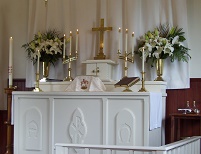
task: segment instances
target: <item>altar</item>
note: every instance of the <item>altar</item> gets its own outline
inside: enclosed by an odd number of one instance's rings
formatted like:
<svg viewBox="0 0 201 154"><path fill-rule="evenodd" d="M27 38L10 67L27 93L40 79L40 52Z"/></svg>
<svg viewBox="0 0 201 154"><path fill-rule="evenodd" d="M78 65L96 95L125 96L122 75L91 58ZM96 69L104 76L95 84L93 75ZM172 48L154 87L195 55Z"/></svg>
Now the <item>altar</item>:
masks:
<svg viewBox="0 0 201 154"><path fill-rule="evenodd" d="M13 91L13 116L12 116L14 127L14 154L42 154L46 153L50 154L54 154L55 150L54 143L69 143L90 144L125 145L154 146L159 146L164 144L164 132L165 102L166 95L165 90L161 86L165 86L165 83L161 82L157 84L158 89L153 92L120 92L121 88L116 91L110 91L108 87L112 88L112 86L107 86L108 91L103 92L63 92L54 89L59 87L57 86L65 87L66 83L61 81L60 85L53 82L51 83L42 83L45 84L50 84L46 88L53 86L54 91L46 89L44 92L25 92ZM158 116L158 111L151 119L151 108L155 111L160 110L162 115ZM154 98L155 97L163 99L157 104L152 104L158 102L152 98Z"/></svg>

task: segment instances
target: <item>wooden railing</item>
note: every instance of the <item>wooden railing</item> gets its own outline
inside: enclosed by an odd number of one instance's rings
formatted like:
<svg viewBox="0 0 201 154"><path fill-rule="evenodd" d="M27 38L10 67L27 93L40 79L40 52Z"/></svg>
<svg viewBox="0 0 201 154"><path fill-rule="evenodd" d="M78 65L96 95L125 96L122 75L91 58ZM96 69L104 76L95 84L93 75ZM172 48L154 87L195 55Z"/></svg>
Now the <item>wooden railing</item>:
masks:
<svg viewBox="0 0 201 154"><path fill-rule="evenodd" d="M147 153L154 154L200 154L200 141L201 137L199 136L195 137L193 137L178 141L173 143L158 147L138 146L127 146L107 145L96 145L76 144L66 144L58 143L55 145L56 149L56 154L72 154L73 149L76 151L83 149L83 151L79 151L79 153L88 154L93 154L98 153L97 150L110 154L117 153L117 150L120 154L123 151L128 151L123 153L128 154L132 154L130 153L139 154ZM71 153L70 151L71 149Z"/></svg>

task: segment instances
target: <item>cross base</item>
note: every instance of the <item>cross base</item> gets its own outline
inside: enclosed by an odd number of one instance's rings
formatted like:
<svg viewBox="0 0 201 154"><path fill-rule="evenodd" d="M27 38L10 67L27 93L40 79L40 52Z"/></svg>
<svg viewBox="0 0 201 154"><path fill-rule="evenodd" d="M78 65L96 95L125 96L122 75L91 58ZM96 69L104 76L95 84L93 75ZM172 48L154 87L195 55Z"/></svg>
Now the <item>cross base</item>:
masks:
<svg viewBox="0 0 201 154"><path fill-rule="evenodd" d="M99 53L95 58L94 56L94 60L97 60L106 59L106 55L103 54L105 53Z"/></svg>

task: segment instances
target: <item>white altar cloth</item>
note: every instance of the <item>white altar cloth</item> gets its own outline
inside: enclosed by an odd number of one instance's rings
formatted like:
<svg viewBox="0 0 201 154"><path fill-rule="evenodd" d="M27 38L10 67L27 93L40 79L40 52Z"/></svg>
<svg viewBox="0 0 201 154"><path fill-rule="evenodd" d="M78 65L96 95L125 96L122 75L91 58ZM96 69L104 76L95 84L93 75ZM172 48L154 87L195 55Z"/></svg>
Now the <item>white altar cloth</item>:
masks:
<svg viewBox="0 0 201 154"><path fill-rule="evenodd" d="M39 87L45 92L55 91L64 92L69 85L70 85L72 81L64 81L60 82L41 82L39 83ZM147 91L152 92L162 92L163 95L167 95L166 94L167 83L163 81L145 81L145 87ZM118 82L117 81L113 81L111 82L103 82L106 88L106 91L109 92L121 92L126 88L124 87L117 87L116 89L114 85ZM143 86L141 85L141 81L138 82L129 88L134 92L138 92L141 88Z"/></svg>
<svg viewBox="0 0 201 154"><path fill-rule="evenodd" d="M69 84L71 85L68 85L65 91L69 91L73 92L78 91L82 91L86 92L93 91L105 91L106 89L105 85L103 83L100 79L100 78L92 76L78 76Z"/></svg>
<svg viewBox="0 0 201 154"><path fill-rule="evenodd" d="M150 93L150 130L151 130L161 127L162 123L162 94L160 93L152 93L154 92Z"/></svg>

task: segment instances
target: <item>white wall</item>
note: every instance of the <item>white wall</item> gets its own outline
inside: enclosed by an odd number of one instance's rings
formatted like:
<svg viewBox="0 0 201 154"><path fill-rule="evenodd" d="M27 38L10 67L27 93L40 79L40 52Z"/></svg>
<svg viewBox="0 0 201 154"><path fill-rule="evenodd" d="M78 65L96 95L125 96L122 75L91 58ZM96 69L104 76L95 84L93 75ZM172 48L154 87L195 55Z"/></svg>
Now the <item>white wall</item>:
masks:
<svg viewBox="0 0 201 154"><path fill-rule="evenodd" d="M11 35L14 39L14 78L25 78L26 62L26 56L25 52L23 48L21 48L22 44L26 43L27 31L27 26L28 20L27 22L28 10L28 0L1 0L0 3L0 71L0 101L1 99L0 105L0 109L5 109L6 105L6 96L3 89L7 87L8 69L8 41ZM201 62L201 54L199 46L201 43L201 29L200 31L201 25L201 0L188 0L188 21L189 27L188 36L187 40L189 44L189 48L191 49L190 54L193 57L190 61L190 78L200 78L201 76L200 66ZM4 103L1 101L4 100Z"/></svg>
<svg viewBox="0 0 201 154"><path fill-rule="evenodd" d="M8 87L7 86L8 70L8 53L9 49L8 47L9 41L9 37L13 36L14 40L14 78L25 78L25 65L26 55L21 47L21 45L25 43L26 42L27 22L28 4L28 0L1 0L0 3L0 88L0 109L5 109L6 105L6 95L4 92L4 88ZM4 100L4 103L1 102Z"/></svg>
<svg viewBox="0 0 201 154"><path fill-rule="evenodd" d="M188 41L190 50L191 48L190 54L192 58L190 61L190 77L193 78L200 78L201 76L201 71L200 67L201 63L201 47L200 49L201 41L201 8L201 1L199 0L189 0L188 3L188 24L189 29L188 30L189 34Z"/></svg>

